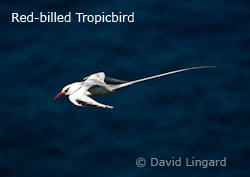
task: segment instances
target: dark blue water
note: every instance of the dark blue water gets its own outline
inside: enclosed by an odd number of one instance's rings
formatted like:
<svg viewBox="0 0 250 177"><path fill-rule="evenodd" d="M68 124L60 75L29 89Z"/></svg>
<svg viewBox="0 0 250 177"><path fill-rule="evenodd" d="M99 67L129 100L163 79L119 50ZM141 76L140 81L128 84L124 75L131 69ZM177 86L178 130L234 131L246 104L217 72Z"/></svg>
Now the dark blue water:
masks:
<svg viewBox="0 0 250 177"><path fill-rule="evenodd" d="M250 161L250 86L249 82L250 74L250 20L249 2L245 0L233 1L226 0L220 1L203 1L193 0L187 1L159 0L116 1L44 0L39 2L38 1L1 1L0 30L0 56L1 60L0 71L1 84L0 91L0 177L80 177L87 176L128 177L179 176L194 177L198 176L209 177L213 176L228 177L250 177L249 165ZM53 101L54 96L67 84L77 81L94 72L105 71L107 75L126 80L133 80L177 69L203 65L216 65L217 69L207 69L191 71L153 80L122 89L118 92L94 98L99 101L114 106L113 110L90 108L79 108L70 103L66 97ZM135 23L107 23L95 25L88 23L35 23L29 24L11 23L11 12L30 13L31 11L38 12L42 11L73 12L84 12L90 14L97 14L102 12L121 11L125 13L135 12ZM227 157L227 167L212 167L205 169L198 167L149 167L149 161L144 168L138 168L135 163L137 157L143 157L148 160L153 157L161 159L169 159L180 156L184 158L191 157L198 159L220 159Z"/></svg>

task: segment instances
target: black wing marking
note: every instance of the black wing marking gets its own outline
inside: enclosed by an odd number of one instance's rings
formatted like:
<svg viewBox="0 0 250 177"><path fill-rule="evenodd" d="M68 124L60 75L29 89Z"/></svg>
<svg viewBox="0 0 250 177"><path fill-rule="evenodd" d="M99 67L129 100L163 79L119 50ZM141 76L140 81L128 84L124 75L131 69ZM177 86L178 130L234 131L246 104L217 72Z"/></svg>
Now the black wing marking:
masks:
<svg viewBox="0 0 250 177"><path fill-rule="evenodd" d="M100 108L102 107L94 104L88 103L78 99L76 99L76 102L81 105L87 107L95 107Z"/></svg>
<svg viewBox="0 0 250 177"><path fill-rule="evenodd" d="M117 79L108 77L105 77L104 82L108 84L120 84L128 82L126 81Z"/></svg>

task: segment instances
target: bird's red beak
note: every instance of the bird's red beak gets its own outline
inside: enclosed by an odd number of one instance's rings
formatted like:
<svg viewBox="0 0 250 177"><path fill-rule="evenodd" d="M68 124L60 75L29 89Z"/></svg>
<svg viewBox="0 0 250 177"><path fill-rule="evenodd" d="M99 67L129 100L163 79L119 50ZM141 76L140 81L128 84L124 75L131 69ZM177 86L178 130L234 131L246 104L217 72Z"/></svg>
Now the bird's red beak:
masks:
<svg viewBox="0 0 250 177"><path fill-rule="evenodd" d="M62 92L59 93L55 96L54 100L66 94Z"/></svg>

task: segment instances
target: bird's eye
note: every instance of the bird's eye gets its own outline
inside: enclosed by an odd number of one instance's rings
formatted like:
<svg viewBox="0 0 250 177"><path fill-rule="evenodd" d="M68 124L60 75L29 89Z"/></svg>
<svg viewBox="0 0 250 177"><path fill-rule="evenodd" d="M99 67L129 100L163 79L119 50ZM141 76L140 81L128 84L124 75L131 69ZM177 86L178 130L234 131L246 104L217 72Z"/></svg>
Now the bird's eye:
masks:
<svg viewBox="0 0 250 177"><path fill-rule="evenodd" d="M64 92L66 93L69 89L68 87Z"/></svg>

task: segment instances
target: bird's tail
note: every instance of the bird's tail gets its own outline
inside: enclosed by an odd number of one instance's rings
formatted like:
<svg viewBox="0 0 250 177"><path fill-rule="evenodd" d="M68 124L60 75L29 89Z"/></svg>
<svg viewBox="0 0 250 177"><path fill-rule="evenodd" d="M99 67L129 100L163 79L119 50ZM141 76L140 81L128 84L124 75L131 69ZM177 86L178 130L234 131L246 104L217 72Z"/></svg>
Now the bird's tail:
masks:
<svg viewBox="0 0 250 177"><path fill-rule="evenodd" d="M156 78L168 75L174 74L176 73L185 71L190 70L205 68L214 68L217 66L202 66L198 67L194 67L182 69L178 70L165 73L149 77L144 78L129 82L117 85L116 84L114 89L118 89L124 87L140 82Z"/></svg>

